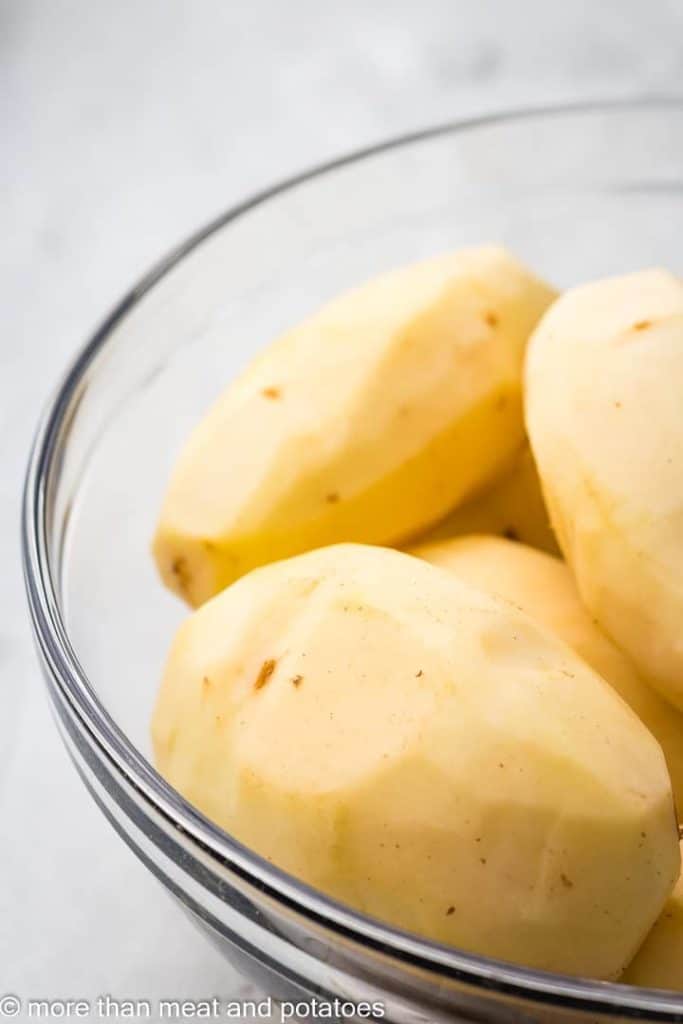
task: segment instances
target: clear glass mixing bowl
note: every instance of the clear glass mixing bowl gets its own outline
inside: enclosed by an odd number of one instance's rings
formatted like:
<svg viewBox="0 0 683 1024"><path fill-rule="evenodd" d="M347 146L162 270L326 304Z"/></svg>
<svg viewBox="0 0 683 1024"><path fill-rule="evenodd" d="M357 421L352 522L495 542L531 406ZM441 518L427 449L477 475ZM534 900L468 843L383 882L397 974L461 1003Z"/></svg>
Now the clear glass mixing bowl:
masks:
<svg viewBox="0 0 683 1024"><path fill-rule="evenodd" d="M27 475L23 529L25 570L32 620L49 693L68 749L91 793L121 836L239 967L275 996L381 1001L390 1022L612 1020L683 1021L683 996L539 973L432 944L343 907L263 861L197 812L155 772L150 762L149 717L167 644L186 610L159 585L149 554L149 543L165 480L184 436L219 391L260 346L334 294L387 268L467 244L499 240L558 285L659 263L683 272L683 102L659 101L526 112L443 127L384 144L300 176L232 210L178 248L129 293L72 365L40 426Z"/></svg>

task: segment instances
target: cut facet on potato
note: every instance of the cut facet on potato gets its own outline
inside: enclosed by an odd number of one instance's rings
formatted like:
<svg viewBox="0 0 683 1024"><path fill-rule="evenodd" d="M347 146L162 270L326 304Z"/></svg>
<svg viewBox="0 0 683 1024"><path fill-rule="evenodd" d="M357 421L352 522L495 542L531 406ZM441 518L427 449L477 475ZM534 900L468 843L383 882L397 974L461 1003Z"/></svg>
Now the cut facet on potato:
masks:
<svg viewBox="0 0 683 1024"><path fill-rule="evenodd" d="M563 640L611 685L641 719L661 745L667 761L677 806L683 811L683 715L640 679L631 661L600 629L582 604L571 573L566 564L557 559L525 545L490 536L471 536L438 542L426 543L413 548L412 553L440 567L450 570L467 583L497 595L516 606Z"/></svg>
<svg viewBox="0 0 683 1024"><path fill-rule="evenodd" d="M283 869L356 908L414 932L476 952L555 971L614 979L630 962L672 890L680 868L677 830L668 775L659 745L615 692L567 647L511 606L414 557L388 549L340 544L253 571L190 616L178 632L169 657L152 725L157 767L180 792L226 830Z"/></svg>
<svg viewBox="0 0 683 1024"><path fill-rule="evenodd" d="M495 475L522 443L521 376L525 341L555 294L500 248L488 247L454 253L389 273L333 301L267 349L225 393L193 433L180 456L169 483L154 542L154 553L164 582L196 606L256 566L340 539L392 544L425 528Z"/></svg>
<svg viewBox="0 0 683 1024"><path fill-rule="evenodd" d="M492 483L464 504L459 506L422 538L420 543L431 543L454 537L481 533L498 535L519 541L552 554L559 554L559 548L550 523L533 457L529 447L526 443L521 452L515 456L510 466Z"/></svg>
<svg viewBox="0 0 683 1024"><path fill-rule="evenodd" d="M526 414L528 431L553 525L586 607L610 636L632 659L643 678L683 711L683 283L665 270L651 270L585 285L565 293L546 314L529 344L526 373Z"/></svg>
<svg viewBox="0 0 683 1024"><path fill-rule="evenodd" d="M658 920L632 963L627 970L622 980L626 983L643 987L683 991L683 877L681 877L672 895L667 902Z"/></svg>

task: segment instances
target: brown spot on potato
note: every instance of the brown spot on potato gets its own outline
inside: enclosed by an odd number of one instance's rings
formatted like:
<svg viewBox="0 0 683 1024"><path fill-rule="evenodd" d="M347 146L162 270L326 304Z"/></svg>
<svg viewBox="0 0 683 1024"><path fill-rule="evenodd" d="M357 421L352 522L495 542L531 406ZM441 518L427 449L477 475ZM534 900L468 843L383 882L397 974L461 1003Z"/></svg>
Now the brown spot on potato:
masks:
<svg viewBox="0 0 683 1024"><path fill-rule="evenodd" d="M262 389L261 394L266 398L270 400L278 400L281 396L281 392L280 388L273 386L269 386Z"/></svg>
<svg viewBox="0 0 683 1024"><path fill-rule="evenodd" d="M453 915L455 911L455 907L453 906L449 906L446 911L446 916L451 916Z"/></svg>
<svg viewBox="0 0 683 1024"><path fill-rule="evenodd" d="M271 677L276 667L276 659L268 659L262 663L259 673L254 683L254 689L258 691L264 687Z"/></svg>
<svg viewBox="0 0 683 1024"><path fill-rule="evenodd" d="M494 327L498 326L499 322L499 318L496 313L491 311L487 311L484 316L485 321L490 327Z"/></svg>
<svg viewBox="0 0 683 1024"><path fill-rule="evenodd" d="M416 674L416 678L418 678L422 677L423 673L423 671L421 668Z"/></svg>
<svg viewBox="0 0 683 1024"><path fill-rule="evenodd" d="M291 681L294 687L298 688L303 681L303 677L300 673L292 677Z"/></svg>
<svg viewBox="0 0 683 1024"><path fill-rule="evenodd" d="M182 592L186 592L190 586L191 580L191 575L187 561L184 556L178 556L171 562L171 572L176 581L179 588Z"/></svg>
<svg viewBox="0 0 683 1024"><path fill-rule="evenodd" d="M325 499L326 502L332 504L336 503L340 500L340 496L338 492L334 491L326 494Z"/></svg>
<svg viewBox="0 0 683 1024"><path fill-rule="evenodd" d="M503 537L509 540L518 542L520 539L519 535L517 531L514 527L510 526L503 529Z"/></svg>
<svg viewBox="0 0 683 1024"><path fill-rule="evenodd" d="M642 320L634 323L633 328L634 331L640 331L645 330L652 326L652 321L648 320Z"/></svg>
<svg viewBox="0 0 683 1024"><path fill-rule="evenodd" d="M561 873L560 878L563 886L570 889L573 888L574 883L572 881L565 873Z"/></svg>

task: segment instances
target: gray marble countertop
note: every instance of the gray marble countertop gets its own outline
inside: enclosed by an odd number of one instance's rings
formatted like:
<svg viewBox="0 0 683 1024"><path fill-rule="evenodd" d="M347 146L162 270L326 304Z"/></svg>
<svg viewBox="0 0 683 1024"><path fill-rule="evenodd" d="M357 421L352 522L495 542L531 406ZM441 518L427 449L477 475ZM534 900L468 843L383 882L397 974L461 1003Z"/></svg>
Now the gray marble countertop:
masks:
<svg viewBox="0 0 683 1024"><path fill-rule="evenodd" d="M152 261L185 235L246 194L302 167L383 137L463 115L572 98L674 93L683 81L683 6L679 0L607 0L554 5L540 0L403 0L348 0L344 5L311 0L199 0L122 0L112 5L73 0L0 0L0 220L2 231L0 370L0 668L4 697L0 717L0 991L27 997L201 998L217 994L237 1000L249 992L112 832L71 769L49 716L30 642L21 580L17 536L20 484L34 422L67 361L112 304Z"/></svg>

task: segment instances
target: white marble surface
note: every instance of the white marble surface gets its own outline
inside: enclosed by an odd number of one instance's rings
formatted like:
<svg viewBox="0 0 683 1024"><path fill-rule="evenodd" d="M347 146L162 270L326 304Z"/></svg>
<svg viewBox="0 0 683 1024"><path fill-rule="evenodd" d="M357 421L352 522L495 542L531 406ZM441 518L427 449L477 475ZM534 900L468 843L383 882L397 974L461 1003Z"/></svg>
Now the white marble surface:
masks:
<svg viewBox="0 0 683 1024"><path fill-rule="evenodd" d="M0 0L0 266L0 610L0 992L16 992L21 998L111 995L155 999L161 996L238 998L245 991L239 980L188 923L104 822L68 763L49 717L31 648L20 576L17 529L21 477L36 416L66 362L122 291L164 250L239 197L303 166L384 136L463 114L576 97L675 92L683 80L683 6L679 0L608 0L553 4L538 0L440 0L327 3L321 0L124 0L111 4L74 0Z"/></svg>

